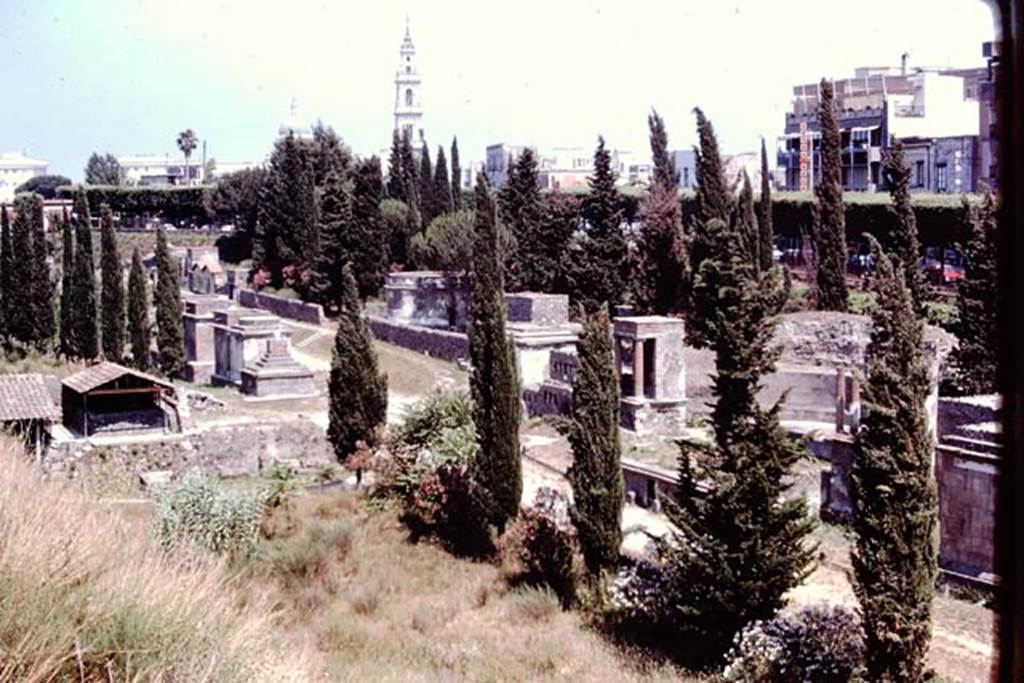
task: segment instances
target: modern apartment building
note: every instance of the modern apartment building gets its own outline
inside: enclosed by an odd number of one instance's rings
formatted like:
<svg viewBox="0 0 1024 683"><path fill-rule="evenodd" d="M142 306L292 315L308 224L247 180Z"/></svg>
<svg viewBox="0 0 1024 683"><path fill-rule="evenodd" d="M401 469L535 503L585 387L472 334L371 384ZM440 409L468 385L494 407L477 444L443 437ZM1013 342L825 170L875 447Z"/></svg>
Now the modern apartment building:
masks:
<svg viewBox="0 0 1024 683"><path fill-rule="evenodd" d="M8 203L14 199L16 188L33 177L46 174L48 166L48 162L29 158L20 153L14 152L0 153L0 203Z"/></svg>

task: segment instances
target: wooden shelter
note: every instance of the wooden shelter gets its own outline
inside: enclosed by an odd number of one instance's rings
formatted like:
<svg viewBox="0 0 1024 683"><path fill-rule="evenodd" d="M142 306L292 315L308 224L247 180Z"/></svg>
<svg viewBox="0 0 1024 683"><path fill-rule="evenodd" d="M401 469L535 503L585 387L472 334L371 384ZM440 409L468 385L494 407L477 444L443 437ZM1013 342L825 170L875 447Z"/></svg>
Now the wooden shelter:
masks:
<svg viewBox="0 0 1024 683"><path fill-rule="evenodd" d="M64 379L62 385L64 424L68 429L86 437L98 434L117 434L144 431L181 431L177 398L173 384L160 378L110 362L101 362Z"/></svg>
<svg viewBox="0 0 1024 683"><path fill-rule="evenodd" d="M29 448L38 456L46 446L50 437L50 426L61 419L61 408L54 396L55 392L50 383L57 385L57 379L39 374L0 374L0 430L8 431L23 438Z"/></svg>

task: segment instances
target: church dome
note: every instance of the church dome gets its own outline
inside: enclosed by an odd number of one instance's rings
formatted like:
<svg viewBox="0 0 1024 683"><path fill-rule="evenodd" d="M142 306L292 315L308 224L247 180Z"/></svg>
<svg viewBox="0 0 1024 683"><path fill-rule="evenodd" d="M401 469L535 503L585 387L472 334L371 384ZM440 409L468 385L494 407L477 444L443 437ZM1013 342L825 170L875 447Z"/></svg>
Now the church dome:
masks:
<svg viewBox="0 0 1024 683"><path fill-rule="evenodd" d="M281 123L278 128L278 133L280 137L285 137L290 134L299 139L311 139L313 136L310 126L304 122L298 111L296 100L293 98L291 102L289 113Z"/></svg>

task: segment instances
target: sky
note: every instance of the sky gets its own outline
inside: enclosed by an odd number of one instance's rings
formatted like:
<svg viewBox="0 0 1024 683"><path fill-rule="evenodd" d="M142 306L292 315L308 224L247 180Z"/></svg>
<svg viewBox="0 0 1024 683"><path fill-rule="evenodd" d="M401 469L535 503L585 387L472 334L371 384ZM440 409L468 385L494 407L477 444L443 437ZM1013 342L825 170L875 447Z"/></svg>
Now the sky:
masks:
<svg viewBox="0 0 1024 683"><path fill-rule="evenodd" d="M413 1L371 0L0 0L0 151L18 151L49 162L51 171L80 181L89 153L176 154L176 133L190 127L207 143L207 155L226 162L256 161L268 154L293 97L303 118L332 125L357 154L378 154L390 144L399 47L408 17L423 83L424 127L433 153L457 134L462 161L482 161L486 145L501 142L547 147L593 147L600 133L610 146L648 157L646 118L652 106L665 118L672 148L689 148L695 140L692 109L699 105L714 123L723 152L756 150L763 135L771 142L781 132L793 85L849 75L858 65L896 65L905 51L911 66L982 66L981 43L995 38L993 11L981 0L859 0L855 3L815 0L613 0Z"/></svg>

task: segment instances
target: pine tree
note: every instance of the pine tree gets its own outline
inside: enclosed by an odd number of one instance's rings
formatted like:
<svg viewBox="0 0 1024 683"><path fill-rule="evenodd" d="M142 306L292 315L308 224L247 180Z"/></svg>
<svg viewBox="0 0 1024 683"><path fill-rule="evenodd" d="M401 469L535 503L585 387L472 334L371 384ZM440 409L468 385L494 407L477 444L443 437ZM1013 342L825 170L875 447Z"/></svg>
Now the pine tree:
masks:
<svg viewBox="0 0 1024 683"><path fill-rule="evenodd" d="M40 351L50 349L55 332L55 326L53 306L53 287L48 258L48 243L45 232L43 199L40 195L32 193L19 195L15 202L19 216L23 214L28 223L31 241L29 268L29 280L25 281L27 286L32 320L31 341Z"/></svg>
<svg viewBox="0 0 1024 683"><path fill-rule="evenodd" d="M15 301L14 284L14 260L10 222L6 204L0 204L0 337L5 343L9 343L12 332L11 325L15 315L11 312Z"/></svg>
<svg viewBox="0 0 1024 683"><path fill-rule="evenodd" d="M311 142L312 163L314 183L317 188L324 185L329 174L333 173L344 177L352 164L352 156L350 151L344 144L333 128L319 120L312 128L313 138Z"/></svg>
<svg viewBox="0 0 1024 683"><path fill-rule="evenodd" d="M841 137L835 110L833 87L831 83L822 78L820 89L820 98L818 118L821 135L821 181L816 188L819 221L817 254L816 297L818 310L848 311L848 294L846 282L846 252L844 207L842 197Z"/></svg>
<svg viewBox="0 0 1024 683"><path fill-rule="evenodd" d="M676 190L667 191L656 182L643 200L640 209L641 229L637 246L638 254L638 272L634 281L636 289L635 301L641 312L663 315L681 312L684 308L686 288L688 277L688 265L681 210Z"/></svg>
<svg viewBox="0 0 1024 683"><path fill-rule="evenodd" d="M761 247L760 234L755 213L752 188L749 177L744 169L741 174L742 180L740 193L734 208L735 215L734 220L738 227L738 233L751 264L754 269L761 270L761 256L760 251Z"/></svg>
<svg viewBox="0 0 1024 683"><path fill-rule="evenodd" d="M420 164L418 186L419 207L424 225L428 225L437 214L436 203L433 196L434 183L432 167L429 155L429 149L425 141L420 150Z"/></svg>
<svg viewBox="0 0 1024 683"><path fill-rule="evenodd" d="M87 198L83 189L79 188L74 201L73 216L75 224L75 244L74 267L70 305L73 321L74 356L89 360L96 358L99 354L99 345L97 319L96 282L91 230L91 218Z"/></svg>
<svg viewBox="0 0 1024 683"><path fill-rule="evenodd" d="M596 580L602 572L616 569L622 537L621 519L624 502L624 486L621 465L621 448L619 430L619 387L613 359L613 344L607 310L602 308L598 313L588 318L577 343L577 369L573 387L568 436L574 461L568 475L573 491L572 519L577 531L587 570ZM603 593L598 580L598 594Z"/></svg>
<svg viewBox="0 0 1024 683"><path fill-rule="evenodd" d="M538 256L543 249L546 236L541 233L541 200L539 184L537 159L532 149L526 147L509 169L508 178L498 195L501 219L511 232L515 245L515 253L506 265L510 276L510 289L526 291L545 291L544 285L551 275L549 262Z"/></svg>
<svg viewBox="0 0 1024 683"><path fill-rule="evenodd" d="M770 175L768 161L764 138L761 142L761 190L757 216L758 222L760 246L759 250L760 258L760 270L765 271L771 269L774 263L774 242Z"/></svg>
<svg viewBox="0 0 1024 683"><path fill-rule="evenodd" d="M388 198L408 203L408 197L406 192L405 171L403 167L403 146L399 132L396 128L393 133L392 145L390 150L388 162L388 173L387 192Z"/></svg>
<svg viewBox="0 0 1024 683"><path fill-rule="evenodd" d="M654 170L653 185L665 192L676 196L679 185L679 173L675 166L674 160L670 155L668 149L668 136L662 119L653 108L648 117L649 135Z"/></svg>
<svg viewBox="0 0 1024 683"><path fill-rule="evenodd" d="M157 272L157 280L154 294L155 300L157 331L157 345L160 369L168 377L177 377L184 367L184 335L180 294L180 285L179 268L175 259L171 256L163 229L158 228L155 253Z"/></svg>
<svg viewBox="0 0 1024 683"><path fill-rule="evenodd" d="M757 402L762 376L772 371L779 351L772 346L777 272L760 272L750 259L737 212L728 223L715 216L697 227L705 237L708 250L694 284L695 296L705 303L708 345L715 353L713 393L716 399L711 417L714 443L683 442L679 460L679 485L676 498L665 506L673 531L658 545L669 582L665 592L670 607L669 622L676 630L683 653L703 665L717 664L739 630L753 619L771 619L784 604L784 594L805 579L816 551L804 542L813 525L803 498L790 497L792 468L804 455L803 449L786 435L779 423L780 402L766 411Z"/></svg>
<svg viewBox="0 0 1024 683"><path fill-rule="evenodd" d="M575 276L576 281L575 288L581 295L581 302L590 310L596 310L603 302L613 307L622 301L628 265L628 248L622 228L621 198L616 188L616 178L611 166L611 156L606 148L604 138L600 136L594 156L594 173L589 180L590 193L583 206L583 215L587 222L586 259L580 274Z"/></svg>
<svg viewBox="0 0 1024 683"><path fill-rule="evenodd" d="M523 485L519 447L520 391L512 344L506 333L506 313L502 271L498 250L498 229L495 204L486 175L480 172L476 185L476 239L473 258L473 286L468 334L472 370L470 382L473 405L473 420L477 431L478 453L471 468L471 478L480 488L481 503L489 522L502 531L509 520L518 514Z"/></svg>
<svg viewBox="0 0 1024 683"><path fill-rule="evenodd" d="M102 204L100 208L101 236L101 319L103 356L114 363L120 362L124 352L125 338L125 297L123 271L113 227L113 217L109 204Z"/></svg>
<svg viewBox="0 0 1024 683"><path fill-rule="evenodd" d="M75 271L75 252L74 233L69 215L64 208L61 220L61 230L62 238L61 243L62 259L60 305L60 323L59 340L60 352L66 357L77 357L77 341L75 335L75 317L73 308L74 294L73 278Z"/></svg>
<svg viewBox="0 0 1024 683"><path fill-rule="evenodd" d="M900 261L906 284L911 296L915 311L922 316L924 312L925 288L920 259L920 248L915 215L911 203L909 187L911 171L904 161L902 141L897 140L890 148L883 165L883 170L892 201L890 209L894 215L893 230L887 237L884 250Z"/></svg>
<svg viewBox="0 0 1024 683"><path fill-rule="evenodd" d="M457 211L462 209L462 194L461 181L462 173L457 142L457 138L453 137L451 148L451 184L452 210Z"/></svg>
<svg viewBox="0 0 1024 683"><path fill-rule="evenodd" d="M866 660L868 680L917 682L924 680L925 660L931 635L931 608L937 574L938 526L937 492L932 467L933 439L928 427L925 404L929 391L929 373L923 357L923 324L914 311L912 297L904 282L902 269L892 261L870 237L876 268L874 288L877 298L872 313L872 332L868 347L864 401L865 413L856 439L851 491L856 546L851 555L855 593L860 603L866 642Z"/></svg>
<svg viewBox="0 0 1024 683"><path fill-rule="evenodd" d="M33 275L33 238L30 214L31 208L27 205L28 195L20 195L15 199L14 208L15 216L12 222L11 233L10 288L6 290L8 311L7 324L11 338L26 346L35 342L34 308L33 291L31 286Z"/></svg>
<svg viewBox="0 0 1024 683"><path fill-rule="evenodd" d="M959 342L953 356L954 366L953 387L956 393L968 395L988 394L997 391L998 346L995 342L998 338L997 315L999 298L998 270L997 207L991 192L986 194L982 202L975 210L964 200L963 213L970 228L968 240L960 250L965 262L965 273L958 286L956 323L953 330Z"/></svg>
<svg viewBox="0 0 1024 683"><path fill-rule="evenodd" d="M348 234L350 258L359 289L360 297L364 299L379 294L387 272L389 236L382 219L380 207L383 196L383 179L379 160L375 155L357 164L354 175L353 196L353 229Z"/></svg>
<svg viewBox="0 0 1024 683"><path fill-rule="evenodd" d="M319 302L328 310L335 310L341 302L343 284L341 266L349 261L351 256L348 249L349 233L354 229L352 189L351 184L344 181L339 175L333 173L328 175L321 192L319 216L320 222L319 230L321 245L317 260L311 270L309 290L314 300Z"/></svg>
<svg viewBox="0 0 1024 683"><path fill-rule="evenodd" d="M151 333L150 329L149 296L147 278L140 253L137 246L133 251L131 268L128 285L128 304L127 313L133 366L142 371L148 371L150 363Z"/></svg>
<svg viewBox="0 0 1024 683"><path fill-rule="evenodd" d="M387 377L379 371L370 333L362 317L358 290L351 266L347 262L341 269L342 282L338 323L328 384L330 406L329 415L328 437L340 462L344 462L347 457L355 451L360 440L370 447L376 446L380 427L385 423L387 408Z"/></svg>
<svg viewBox="0 0 1024 683"><path fill-rule="evenodd" d="M436 215L440 215L453 211L453 200L451 186L449 179L445 154L443 147L439 146L433 177L433 181L432 198Z"/></svg>

